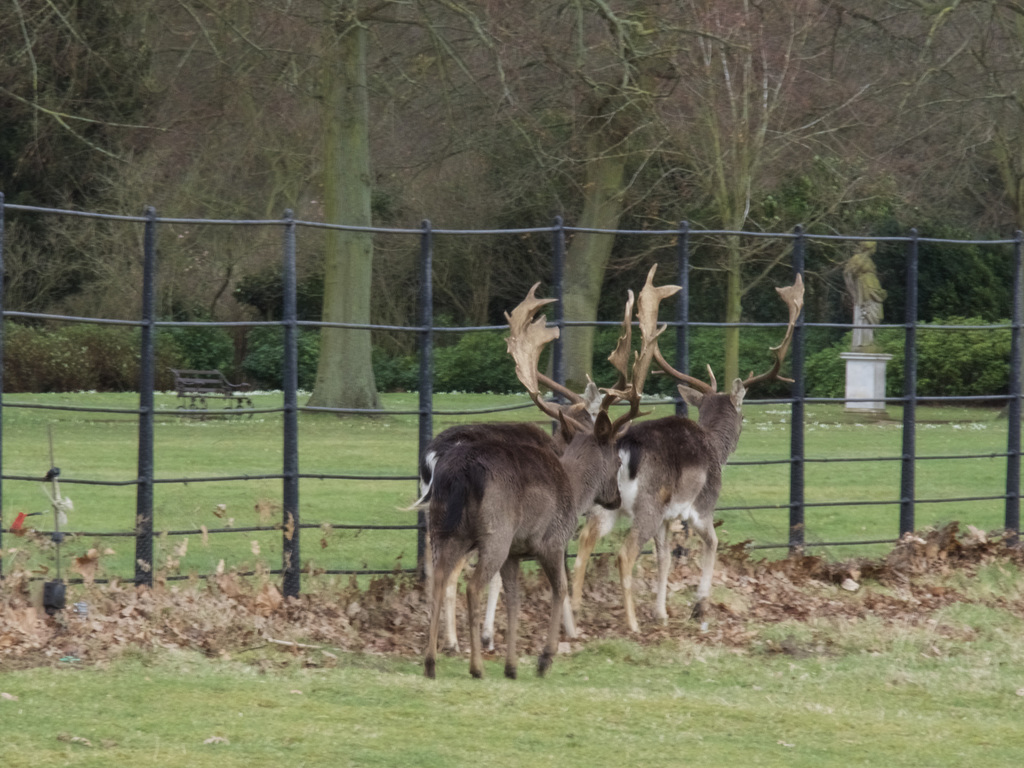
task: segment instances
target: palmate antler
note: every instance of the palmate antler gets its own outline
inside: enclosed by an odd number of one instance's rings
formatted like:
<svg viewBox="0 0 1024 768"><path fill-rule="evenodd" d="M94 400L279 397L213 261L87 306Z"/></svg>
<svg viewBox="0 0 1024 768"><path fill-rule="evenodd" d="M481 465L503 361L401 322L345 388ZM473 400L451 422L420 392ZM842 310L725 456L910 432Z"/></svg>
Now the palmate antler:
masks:
<svg viewBox="0 0 1024 768"><path fill-rule="evenodd" d="M771 369L756 376L752 373L742 384L745 389L765 381L776 380L792 382L789 378L779 376L779 372L789 348L796 323L803 305L804 287L802 276L798 274L792 286L776 287L776 291L789 308L789 319L784 337L780 344L769 348L775 358ZM655 345L654 360L663 371L679 381L705 394L711 394L717 392L717 383L712 369L708 366L710 384L676 370L665 361L659 349ZM656 323L656 314L652 317L638 312L641 328L653 329ZM653 267L649 274L644 290L653 289L652 280L654 272ZM662 288L675 288L675 286L666 286Z"/></svg>
<svg viewBox="0 0 1024 768"><path fill-rule="evenodd" d="M657 268L654 264L649 272L647 280L637 302L637 313L641 335L641 350L635 353L631 369L626 370L631 346L632 326L633 292L629 290L622 330L615 349L607 359L619 373L619 379L615 387L606 390L605 407L609 406L616 398L630 402L630 411L615 421L615 429L638 416L642 390L652 362L659 355L657 337L663 333L667 326L657 327L658 308L661 301L681 290L681 286L667 285L656 288L653 284L653 275Z"/></svg>
<svg viewBox="0 0 1024 768"><path fill-rule="evenodd" d="M506 340L508 353L513 357L517 377L525 387L531 398L540 410L557 421L565 415L562 411L544 400L540 392L538 383L540 355L546 345L559 337L559 329L555 327L548 328L544 316L534 318L540 308L557 300L536 298L535 293L540 284L539 282L533 285L524 300L510 313L506 311L505 316L510 328L510 334Z"/></svg>
<svg viewBox="0 0 1024 768"><path fill-rule="evenodd" d="M777 379L791 383L793 380L778 375L790 345L796 322L803 306L804 288L802 276L798 273L792 286L784 287L776 287L776 291L789 308L789 318L785 336L778 346L769 348L774 354L775 360L771 369L764 373L756 376L752 373L743 383L744 388L749 389L752 385L771 380Z"/></svg>
<svg viewBox="0 0 1024 768"><path fill-rule="evenodd" d="M517 375L538 407L553 419L571 422L574 427L582 428L582 424L572 415L587 406L587 400L554 383L538 371L539 357L545 345L559 337L558 328L547 328L544 317L534 317L540 309L555 299L539 299L534 295L539 283L533 286L522 303L506 315L510 328L510 335L507 339L507 350L515 361ZM639 415L639 407L644 383L657 350L656 339L665 329L641 327L642 340L641 350L635 354L631 366L629 359L631 347L634 294L630 290L625 307L621 333L616 347L608 359L619 373L619 379L615 386L600 391L604 393L599 410L606 412L618 399L630 402L630 410L612 423L614 432L618 432ZM650 276L638 303L638 312L650 314L656 319L658 305L662 299L679 291L679 286L653 287ZM568 409L561 409L543 400L539 388L541 383L570 397L574 404Z"/></svg>

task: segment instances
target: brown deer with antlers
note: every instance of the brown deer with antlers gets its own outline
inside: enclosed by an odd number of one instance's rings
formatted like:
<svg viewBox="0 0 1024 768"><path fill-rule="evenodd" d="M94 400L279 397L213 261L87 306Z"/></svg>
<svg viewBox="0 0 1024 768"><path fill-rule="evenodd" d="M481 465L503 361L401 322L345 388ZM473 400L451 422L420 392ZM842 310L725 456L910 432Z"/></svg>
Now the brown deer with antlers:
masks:
<svg viewBox="0 0 1024 768"><path fill-rule="evenodd" d="M561 455L567 446L560 425L556 421L554 433L550 435L533 424L518 422L494 422L452 426L437 435L425 448L419 465L420 498L407 509L425 508L429 501L434 468L439 458L456 447L483 443L492 440L521 444L522 449L551 448ZM562 395L567 404L551 402L549 406L591 424L600 407L601 395L595 384L591 380L581 396L537 371L538 383ZM446 588L444 604L444 647L447 652L459 653L455 608L458 579L466 562L453 570ZM498 597L502 588L500 573L496 573L488 586L488 596L481 643L490 651L494 650L494 628ZM577 635L567 594L563 610L563 624L567 636L574 639ZM428 578L433 579L428 537Z"/></svg>
<svg viewBox="0 0 1024 768"><path fill-rule="evenodd" d="M653 538L658 568L655 607L655 617L667 622L666 598L668 573L671 561L669 527L674 520L688 521L703 543L700 581L691 617L702 618L708 607L718 542L714 524L714 512L721 488L723 467L737 446L742 424L741 404L748 389L762 382L778 378L803 302L803 281L798 274L793 286L775 289L789 307L789 322L783 341L772 349L775 359L769 372L743 380L735 379L728 393L718 393L714 375L709 366L710 385L677 371L666 362L655 345L653 359L661 369L683 383L677 387L683 399L698 409L699 421L673 416L637 423L619 441L620 466L618 483L623 505L617 510L595 508L581 532L573 578L572 606L578 613L588 559L598 540L610 532L620 516L631 519L630 530L617 556L627 624L631 631L639 632L632 589L632 569L643 546ZM654 314L638 312L641 329L653 330L658 316ZM652 290L653 267L643 291Z"/></svg>
<svg viewBox="0 0 1024 768"><path fill-rule="evenodd" d="M639 412L640 397L653 352L654 344L645 343L628 371L633 297L630 291L619 345L610 357L620 374L618 386L606 391L592 425L544 401L540 395L537 366L542 348L558 336L558 328L546 329L544 317L533 318L541 307L553 300L535 299L536 284L525 299L508 317L511 332L507 342L519 378L540 410L559 422L566 449L561 455L546 447L524 450L523 445L497 439L455 446L437 457L430 482L428 520L433 562L432 610L424 666L427 677L435 677L437 645L443 599L452 574L475 549L479 559L466 589L470 642L470 673L476 678L483 674L480 628L478 616L481 589L500 569L508 615L505 675L513 679L517 676L518 592L519 562L522 557L535 556L552 587L552 603L546 643L538 661L538 674L544 675L556 654L563 601L569 590L564 565L567 544L576 530L578 517L596 504L619 506L616 441ZM619 399L629 401L629 411L612 422L607 410Z"/></svg>

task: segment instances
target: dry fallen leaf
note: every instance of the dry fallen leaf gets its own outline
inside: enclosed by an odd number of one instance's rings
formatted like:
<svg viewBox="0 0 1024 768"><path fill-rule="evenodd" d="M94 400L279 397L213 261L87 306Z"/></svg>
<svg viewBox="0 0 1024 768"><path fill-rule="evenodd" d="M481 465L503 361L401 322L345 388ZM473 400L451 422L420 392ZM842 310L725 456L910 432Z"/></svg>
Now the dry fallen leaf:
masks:
<svg viewBox="0 0 1024 768"><path fill-rule="evenodd" d="M265 582L255 600L254 606L259 614L264 616L268 616L279 608L283 602L283 598L276 586L269 582Z"/></svg>
<svg viewBox="0 0 1024 768"><path fill-rule="evenodd" d="M847 591L856 592L861 586L851 578L847 578L841 583L841 588Z"/></svg>
<svg viewBox="0 0 1024 768"><path fill-rule="evenodd" d="M18 697L12 694L5 692L0 692L0 700L13 701L19 701Z"/></svg>
<svg viewBox="0 0 1024 768"><path fill-rule="evenodd" d="M92 547L87 553L74 559L71 566L73 570L82 576L85 584L92 584L94 581L100 556L100 551Z"/></svg>
<svg viewBox="0 0 1024 768"><path fill-rule="evenodd" d="M226 738L218 736L214 736L204 740L203 744L211 745L214 744L230 744L230 741Z"/></svg>
<svg viewBox="0 0 1024 768"><path fill-rule="evenodd" d="M214 515L219 518L223 518L226 513L226 504L217 504L213 512Z"/></svg>
<svg viewBox="0 0 1024 768"><path fill-rule="evenodd" d="M259 542L256 540L251 540L251 550L254 555L259 556L261 551Z"/></svg>

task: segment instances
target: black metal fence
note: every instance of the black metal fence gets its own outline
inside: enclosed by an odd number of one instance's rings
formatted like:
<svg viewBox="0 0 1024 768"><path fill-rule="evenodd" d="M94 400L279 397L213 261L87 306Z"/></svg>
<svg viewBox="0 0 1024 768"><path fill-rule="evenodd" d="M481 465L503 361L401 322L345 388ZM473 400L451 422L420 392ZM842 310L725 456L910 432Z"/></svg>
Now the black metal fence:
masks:
<svg viewBox="0 0 1024 768"><path fill-rule="evenodd" d="M153 584L154 492L155 484L264 479L281 480L282 516L280 524L248 530L282 530L282 577L284 594L295 595L301 590L300 533L321 524L302 521L298 483L302 478L416 480L416 467L410 466L408 476L383 478L354 475L304 475L299 468L299 412L376 413L365 409L312 408L298 404L298 333L301 326L412 332L419 336L418 427L420 454L434 434L433 352L434 336L432 260L435 236L495 235L505 237L528 235L550 236L555 297L553 322L559 326L578 324L566 320L562 311L563 269L567 233L600 231L567 226L558 218L549 227L509 230L467 230L435 229L426 221L416 230L348 227L296 220L289 210L281 220L219 220L159 218L151 207L140 217L115 216L6 204L0 194L0 281L3 277L4 215L10 211L31 216L71 216L126 222L142 228L142 317L136 321L3 311L2 317L114 324L141 328L139 405L137 409L102 409L62 406L68 410L111 411L138 416L138 477L126 483L78 480L83 483L136 486L136 525L132 531L114 535L132 536L135 541L135 582ZM184 325L243 326L271 325L284 328L283 407L256 411L283 414L283 463L280 473L223 477L154 478L154 438L155 334L158 328ZM980 500L975 498L918 499L915 491L915 465L921 460L980 457L918 456L916 446L917 371L918 287L918 252L921 242L1003 245L1012 249L1014 283L1011 327L1012 337L1009 394L969 399L1008 402L1008 436L1005 454L1006 466L1005 494L984 499L1005 501L1005 528L1012 538L1020 533L1020 483L1022 276L1022 234L1006 240L970 241L924 239L914 231L903 237L872 238L863 236L807 235L800 227L789 233L762 233L691 230L684 221L676 230L601 231L621 236L674 238L676 280L682 287L671 324L677 328L676 366L685 372L689 367L689 328L723 323L691 323L689 316L690 245L695 236L739 235L789 241L793 275L804 273L807 242L814 240L856 241L871 240L902 243L906 251L906 317L902 327L905 333L905 372L903 396L887 397L885 401L902 405L902 450L900 456L871 459L900 461L899 534L915 530L915 504ZM160 227L171 224L280 228L282 238L281 258L284 292L282 318L279 322L183 323L156 319L157 246ZM420 271L417 326L405 327L299 321L296 308L298 229L335 229L418 238ZM790 456L774 462L733 462L789 464L788 542L775 545L799 551L805 547L805 511L811 507L888 502L829 501L808 503L804 497L804 469L810 463L850 460L805 455L805 404L831 400L805 396L805 329L812 327L851 328L841 324L807 323L801 314L792 341L792 394L782 401L791 407ZM36 481L40 478L3 474L3 408L45 406L5 402L0 394L0 481ZM421 563L424 549L424 520L421 512L417 525L352 527L418 530L417 554ZM561 348L557 342L553 350L554 377L564 382ZM0 552L3 545L2 486L0 482ZM238 532L239 528L203 530L208 534ZM828 542L833 545L884 543L877 541ZM495 326L444 330L470 331L495 330ZM0 329L0 359L3 352L3 333Z"/></svg>

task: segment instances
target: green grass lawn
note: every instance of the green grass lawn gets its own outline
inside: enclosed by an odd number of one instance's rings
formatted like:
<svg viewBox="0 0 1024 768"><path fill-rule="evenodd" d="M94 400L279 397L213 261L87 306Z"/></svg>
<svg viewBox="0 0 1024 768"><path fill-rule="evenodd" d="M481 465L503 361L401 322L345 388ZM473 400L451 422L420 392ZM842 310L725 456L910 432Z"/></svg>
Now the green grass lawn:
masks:
<svg viewBox="0 0 1024 768"><path fill-rule="evenodd" d="M135 416L10 407L12 403L136 408L137 395L76 393L37 395L6 394L3 416L3 474L41 477L50 466L50 433L53 437L54 463L61 468L62 492L75 503L67 528L87 532L130 532L134 523L136 486L109 487L73 484L75 478L127 482L137 475L137 429ZM412 525L416 514L401 510L416 497L416 481L310 479L300 482L301 520L321 527L301 531L302 563L329 569L412 567L416 554L415 530L343 530L333 525ZM725 471L720 536L725 543L749 540L758 545L786 543L788 536L789 464L750 466L743 462L788 459L790 442L789 407L751 403L744 406L745 424L738 451ZM173 395L158 395L155 455L156 479L275 474L282 470L282 422L279 414L201 421L177 417ZM806 463L806 539L810 544L895 538L898 533L900 462ZM304 413L300 414L300 472L311 475L342 474L411 477L416 473L417 416L390 414L374 418ZM226 482L157 483L155 490L155 528L158 532L269 525L280 522L281 481L276 478ZM158 569L168 574L209 573L224 559L226 568L280 567L281 533L244 531L215 535L159 536L155 552ZM806 449L808 458L895 458L902 451L898 408L890 408L891 419L859 423L839 405L807 406ZM922 456L1001 453L1006 450L1006 425L991 409L919 408L918 454ZM917 495L924 499L1002 495L1005 491L1005 457L917 462ZM954 520L988 530L1002 527L1005 502L996 499L972 502L919 504L918 528ZM93 547L113 553L103 555L101 572L128 578L134 573L134 539L85 536L70 539L63 547L63 563ZM9 522L20 512L48 512L28 521L47 531L53 523L42 482L7 480L3 487L4 520ZM473 410L528 403L526 396L438 395L434 407L440 411ZM434 416L435 434L451 424L487 419L544 421L533 408L497 414ZM5 533L4 550L18 549L31 563L55 570L53 553ZM887 552L888 545L811 549L838 558ZM416 410L417 394L385 394L385 406L394 411ZM257 408L280 405L281 395L255 395ZM879 505L820 507L814 505L834 501L887 502ZM658 405L652 416L671 414L671 405ZM784 555L785 549L764 551L770 555Z"/></svg>
<svg viewBox="0 0 1024 768"><path fill-rule="evenodd" d="M1024 616L1020 610L1024 570L998 561L972 570L928 573L927 578L963 599L920 611L904 587L865 583L856 596L823 582L807 584L822 605L865 606L861 612L818 610L802 621L788 619L784 605L773 621L727 616L743 640L720 645L684 622L635 640L595 635L559 657L546 678L536 679L526 643L519 681L503 680L501 656L487 660L484 681L470 679L464 658L440 658L437 681L424 679L419 656L346 652L314 638L317 649L297 651L268 643L251 628L218 654L169 647L158 638L110 653L80 652L81 662L55 644L55 655L39 651L35 668L0 669L0 763L5 768L68 766L366 766L557 765L563 768L603 766L1017 766L1024 751ZM62 479L132 479L138 443L133 419L117 415L4 409L4 474L41 476L50 465L48 428ZM724 474L722 541L782 542L787 536L788 465L746 466L741 462L787 458L790 436L787 407L750 404L738 452ZM174 417L172 397L160 397L156 462L158 478L271 473L281 469L281 418L197 422ZM415 473L416 417L390 414L376 419L301 414L300 467L304 473L410 475ZM808 463L806 501L887 501L887 505L807 509L808 542L896 537L899 462ZM251 480L237 483L158 484L156 491L156 530L270 523L279 515L280 480ZM301 484L302 517L315 523L409 523L414 515L398 510L415 498L415 481L308 480ZM280 533L209 535L159 539L160 568L168 574L211 571L222 558L228 567L279 566ZM838 406L808 407L808 457L898 456L902 437L898 421L857 423ZM411 564L416 550L414 531L356 532L304 530L304 561L336 568ZM920 455L1005 452L1006 423L983 409L920 409ZM918 494L924 498L997 495L1004 491L1004 458L918 463ZM62 490L75 501L68 527L86 531L131 530L136 490L63 483ZM920 504L919 526L955 519L985 529L1002 525L1003 503ZM103 558L103 573L132 575L132 540L85 536L64 545L65 563L96 544L116 552ZM4 517L48 508L40 482L4 482ZM7 395L4 402L77 403L133 407L131 395ZM53 555L38 543L4 534L7 566L29 552L32 565L54 567ZM473 409L527 399L481 396L438 396L439 409ZM871 608L871 595L894 595L908 607L883 614ZM311 599L331 600L329 579L307 581ZM415 408L415 395L389 395L384 400L393 411ZM882 547L824 549L835 558L891 549ZM473 416L437 416L437 431ZM716 585L726 606L748 599ZM198 604L180 623L209 621ZM98 621L105 606L101 591L89 598ZM498 418L535 418L528 410L501 414ZM584 606L583 620L593 620L596 605ZM278 395L260 395L259 405L274 404ZM409 635L403 647L416 649L418 636ZM276 631L284 632L288 619L274 619Z"/></svg>
<svg viewBox="0 0 1024 768"><path fill-rule="evenodd" d="M803 657L761 653L742 654L680 642L650 649L622 640L590 642L582 652L559 659L546 678L502 679L498 662L489 662L485 680L470 680L463 660L442 659L436 682L423 678L419 660L344 655L333 668L302 668L298 663L278 662L269 670L232 661L213 661L191 653L129 654L106 668L39 668L0 675L0 691L17 698L0 700L0 754L6 768L49 768L53 766L315 766L486 766L557 765L563 768L630 765L679 766L1017 766L1024 751L1024 707L1020 619L963 614L952 618L986 627L982 637L965 650L935 650L927 629L881 640L870 624L843 634L844 651Z"/></svg>

